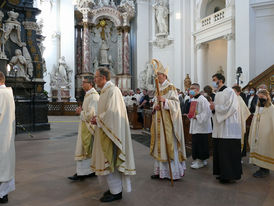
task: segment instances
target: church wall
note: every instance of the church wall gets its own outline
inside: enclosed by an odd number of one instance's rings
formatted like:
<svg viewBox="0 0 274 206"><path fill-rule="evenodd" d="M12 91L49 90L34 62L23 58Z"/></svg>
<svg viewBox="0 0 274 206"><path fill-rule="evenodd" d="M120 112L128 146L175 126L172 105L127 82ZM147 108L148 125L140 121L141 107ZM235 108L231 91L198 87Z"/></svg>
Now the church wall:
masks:
<svg viewBox="0 0 274 206"><path fill-rule="evenodd" d="M258 0L253 2L250 9L253 14L251 17L251 19L254 23L251 29L250 33L253 34L250 42L252 49L251 54L254 58L251 59L251 65L253 65L253 69L251 71L250 77L251 79L258 75L268 68L274 64L274 60L273 56L274 50L274 35L273 37L274 29L274 1L265 1L263 2Z"/></svg>
<svg viewBox="0 0 274 206"><path fill-rule="evenodd" d="M43 18L44 24L43 31L43 35L46 37L42 45L46 46L43 57L45 58L47 70L47 75L44 76L44 80L46 81L45 89L49 94L49 98L51 95L50 78L50 74L54 67L58 65L58 59L63 56L64 56L67 64L72 71L73 69L72 78L72 82L70 91L71 101L75 101L75 93L74 69L75 65L74 49L74 6L71 1L63 0L54 0L52 5L48 2L42 2L38 5L42 12L39 18Z"/></svg>
<svg viewBox="0 0 274 206"><path fill-rule="evenodd" d="M137 16L134 18L137 18L137 49L136 54L137 52L136 58L136 62L137 62L134 68L134 69L138 69L137 70L136 76L139 81L135 82L137 83L136 87L140 87L140 81L139 77L141 72L146 68L146 64L150 62L149 46L150 34L152 30L150 26L151 26L151 24L149 20L150 18L150 1L144 0L138 0L137 3Z"/></svg>
<svg viewBox="0 0 274 206"><path fill-rule="evenodd" d="M212 79L212 75L216 73L220 68L221 66L224 71L225 77L227 77L226 73L227 57L227 41L223 39L219 39L208 43L207 65L207 71L203 73L206 74L207 74L207 82L206 80L205 84L211 85Z"/></svg>
<svg viewBox="0 0 274 206"><path fill-rule="evenodd" d="M44 80L46 83L44 87L44 88L48 93L50 97L51 95L50 82L50 76L49 74L52 70L53 66L57 64L58 58L58 39L56 33L57 29L56 20L58 19L57 12L56 2L54 2L52 6L48 3L44 3L39 6L39 8L42 11L40 16L38 18L43 19L43 25L42 35L46 37L44 41L43 42L45 49L43 56L45 58L47 71L44 75Z"/></svg>
<svg viewBox="0 0 274 206"><path fill-rule="evenodd" d="M150 63L151 59L155 58L161 61L164 67L169 67L169 79L174 83L176 87L183 89L183 80L187 74L185 73L190 73L191 57L191 35L190 26L191 28L190 19L190 1L181 1L179 0L169 1L169 9L170 13L169 20L169 34L167 38L172 42L170 44L161 48L155 45L154 43L156 39L155 32L155 16L154 10L152 6L155 3L154 0L148 1L140 0L136 2L138 7L137 22L137 73L138 77L145 68L147 63ZM140 84L138 81L138 87Z"/></svg>
<svg viewBox="0 0 274 206"><path fill-rule="evenodd" d="M182 47L183 45L182 54L182 67L181 84L181 89L184 89L183 81L185 78L187 74L191 74L191 67L192 49L192 45L194 49L194 40L192 41L193 38L191 30L191 19L193 11L192 13L191 9L191 0L187 0L183 1L183 6L181 14L182 28L183 26L181 37L182 35Z"/></svg>
<svg viewBox="0 0 274 206"><path fill-rule="evenodd" d="M219 6L220 10L224 8L225 8L225 0L216 0L212 1L207 5L206 10L206 15L205 17L210 15L214 13L214 10L217 6L218 8Z"/></svg>
<svg viewBox="0 0 274 206"><path fill-rule="evenodd" d="M61 41L60 43L61 57L64 56L67 64L70 70L71 69L72 71L71 78L71 87L70 91L71 101L75 101L75 83L74 79L75 73L75 47L74 40L75 42L74 25L74 6L71 1L64 0L60 0L60 22L59 20L60 27Z"/></svg>
<svg viewBox="0 0 274 206"><path fill-rule="evenodd" d="M236 66L235 71L237 67L241 67L243 72L241 79L244 83L240 86L244 86L249 82L250 78L250 70L251 68L250 61L253 57L249 55L250 45L249 43L250 39L250 31L249 33L250 27L250 26L254 25L250 21L249 4L249 0L243 0L239 1L235 1L235 60Z"/></svg>

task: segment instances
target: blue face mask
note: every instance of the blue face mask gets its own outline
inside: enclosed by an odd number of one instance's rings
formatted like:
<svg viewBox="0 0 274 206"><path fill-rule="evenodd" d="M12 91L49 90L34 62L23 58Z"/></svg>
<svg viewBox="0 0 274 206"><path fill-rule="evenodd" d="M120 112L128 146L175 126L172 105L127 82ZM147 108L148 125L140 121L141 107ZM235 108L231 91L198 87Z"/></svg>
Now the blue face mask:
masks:
<svg viewBox="0 0 274 206"><path fill-rule="evenodd" d="M250 92L251 95L255 93L252 89Z"/></svg>
<svg viewBox="0 0 274 206"><path fill-rule="evenodd" d="M190 90L189 93L191 96L195 96L195 94L196 94L194 90Z"/></svg>
<svg viewBox="0 0 274 206"><path fill-rule="evenodd" d="M213 88L218 88L218 86L217 82L214 82L213 80L212 84Z"/></svg>

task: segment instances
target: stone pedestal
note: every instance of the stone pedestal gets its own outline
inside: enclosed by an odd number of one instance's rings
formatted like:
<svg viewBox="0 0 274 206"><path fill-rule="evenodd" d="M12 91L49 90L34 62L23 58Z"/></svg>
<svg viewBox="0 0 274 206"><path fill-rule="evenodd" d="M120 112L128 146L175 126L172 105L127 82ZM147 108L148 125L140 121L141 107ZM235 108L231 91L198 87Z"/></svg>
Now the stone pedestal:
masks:
<svg viewBox="0 0 274 206"><path fill-rule="evenodd" d="M131 89L131 76L126 74L122 74L120 75L116 75L115 79L115 83L122 91L126 91ZM113 79L114 81L114 78Z"/></svg>
<svg viewBox="0 0 274 206"><path fill-rule="evenodd" d="M52 90L52 102L60 102L58 101L65 102L69 102L70 100L70 89L66 88L60 88L60 99L59 96L59 91L56 89Z"/></svg>
<svg viewBox="0 0 274 206"><path fill-rule="evenodd" d="M34 81L26 81L25 78L16 78L6 77L6 85L13 88L16 110L16 132L18 133L30 131L34 131L49 130L51 125L48 123L48 97L43 93L39 92L40 85L45 83L38 82Z"/></svg>

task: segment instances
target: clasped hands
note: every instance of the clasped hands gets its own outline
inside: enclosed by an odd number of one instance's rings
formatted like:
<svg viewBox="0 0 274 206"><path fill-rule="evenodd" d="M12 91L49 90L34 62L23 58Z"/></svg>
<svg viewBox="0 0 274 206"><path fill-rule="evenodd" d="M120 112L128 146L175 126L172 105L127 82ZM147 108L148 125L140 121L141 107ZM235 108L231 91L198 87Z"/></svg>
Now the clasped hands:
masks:
<svg viewBox="0 0 274 206"><path fill-rule="evenodd" d="M95 117L94 115L90 121L91 124L96 125L97 125L96 115Z"/></svg>
<svg viewBox="0 0 274 206"><path fill-rule="evenodd" d="M160 104L160 102L164 102L167 100L165 98L161 96L157 96L157 99ZM160 109L160 105L159 104L155 106L154 109L154 110L159 111Z"/></svg>
<svg viewBox="0 0 274 206"><path fill-rule="evenodd" d="M76 113L77 114L79 115L81 113L82 109L82 108L80 105L78 108L77 106Z"/></svg>

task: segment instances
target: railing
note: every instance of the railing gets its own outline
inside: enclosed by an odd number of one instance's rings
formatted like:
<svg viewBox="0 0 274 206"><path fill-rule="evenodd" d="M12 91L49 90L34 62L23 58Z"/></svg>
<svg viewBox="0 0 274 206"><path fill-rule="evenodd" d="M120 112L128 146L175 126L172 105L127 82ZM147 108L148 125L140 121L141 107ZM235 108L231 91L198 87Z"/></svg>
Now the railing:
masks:
<svg viewBox="0 0 274 206"><path fill-rule="evenodd" d="M76 102L49 102L48 107L48 115L59 116L76 116L76 110L78 106L78 103Z"/></svg>
<svg viewBox="0 0 274 206"><path fill-rule="evenodd" d="M271 91L274 87L274 65L273 65L267 69L263 72L250 81L243 89L248 88L254 87L256 88L260 86L261 84L265 84L266 85L268 90Z"/></svg>
<svg viewBox="0 0 274 206"><path fill-rule="evenodd" d="M227 8L223 9L211 15L206 17L201 20L201 24L202 28L210 25L215 25L213 24L217 23L221 22L226 16L227 11L226 13Z"/></svg>

